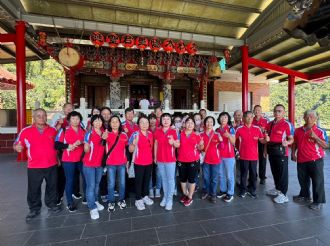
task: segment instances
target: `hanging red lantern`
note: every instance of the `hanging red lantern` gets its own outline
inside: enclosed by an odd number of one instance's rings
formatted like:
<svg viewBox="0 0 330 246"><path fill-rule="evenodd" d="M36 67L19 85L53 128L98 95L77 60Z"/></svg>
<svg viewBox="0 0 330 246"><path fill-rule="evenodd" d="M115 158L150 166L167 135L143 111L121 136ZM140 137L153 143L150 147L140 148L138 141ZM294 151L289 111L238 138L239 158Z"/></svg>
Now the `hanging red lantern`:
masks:
<svg viewBox="0 0 330 246"><path fill-rule="evenodd" d="M135 41L136 46L141 50L139 51L143 51L146 48L148 47L149 41L145 36L140 36L136 38L136 43Z"/></svg>
<svg viewBox="0 0 330 246"><path fill-rule="evenodd" d="M224 52L225 59L227 64L230 62L231 55L229 50L227 49L225 49Z"/></svg>
<svg viewBox="0 0 330 246"><path fill-rule="evenodd" d="M197 52L197 47L195 42L192 41L188 43L186 47L187 52L191 55L195 55Z"/></svg>
<svg viewBox="0 0 330 246"><path fill-rule="evenodd" d="M98 48L104 44L104 38L103 34L102 34L99 32L93 32L90 36L90 40L94 45L97 49Z"/></svg>
<svg viewBox="0 0 330 246"><path fill-rule="evenodd" d="M133 47L134 43L134 39L132 35L130 34L126 34L122 36L121 42L126 49L129 49Z"/></svg>
<svg viewBox="0 0 330 246"><path fill-rule="evenodd" d="M120 40L119 36L115 33L110 33L108 36L107 34L106 41L108 43L110 48L115 48L119 45L120 41Z"/></svg>
<svg viewBox="0 0 330 246"><path fill-rule="evenodd" d="M177 42L175 46L175 48L176 52L180 55L185 53L186 50L185 45L183 40L181 40Z"/></svg>
<svg viewBox="0 0 330 246"><path fill-rule="evenodd" d="M158 37L152 37L154 38L150 39L150 47L153 52L157 52L159 51L161 47L161 43Z"/></svg>
<svg viewBox="0 0 330 246"><path fill-rule="evenodd" d="M38 45L42 47L48 46L47 45L47 34L44 32L39 32L38 41Z"/></svg>
<svg viewBox="0 0 330 246"><path fill-rule="evenodd" d="M167 39L163 42L162 46L165 52L166 51L167 53L171 53L173 50L175 46L175 44L173 40L171 39Z"/></svg>

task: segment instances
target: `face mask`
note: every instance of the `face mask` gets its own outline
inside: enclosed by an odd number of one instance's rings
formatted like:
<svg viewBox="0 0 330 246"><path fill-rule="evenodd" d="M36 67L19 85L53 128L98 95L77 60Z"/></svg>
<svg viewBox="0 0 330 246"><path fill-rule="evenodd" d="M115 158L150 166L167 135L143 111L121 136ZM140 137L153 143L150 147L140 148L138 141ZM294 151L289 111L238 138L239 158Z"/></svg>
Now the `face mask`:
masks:
<svg viewBox="0 0 330 246"><path fill-rule="evenodd" d="M199 126L201 125L201 120L196 120L195 123L198 127Z"/></svg>
<svg viewBox="0 0 330 246"><path fill-rule="evenodd" d="M181 122L177 122L176 124L175 122L175 128L179 129L180 128L182 127L182 123Z"/></svg>

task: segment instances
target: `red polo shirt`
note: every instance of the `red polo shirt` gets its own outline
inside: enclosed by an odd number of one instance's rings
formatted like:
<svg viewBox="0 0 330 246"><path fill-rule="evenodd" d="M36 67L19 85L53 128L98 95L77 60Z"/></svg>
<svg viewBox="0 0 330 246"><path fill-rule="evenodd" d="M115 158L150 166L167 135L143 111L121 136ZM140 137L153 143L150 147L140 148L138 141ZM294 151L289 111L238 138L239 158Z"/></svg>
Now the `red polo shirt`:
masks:
<svg viewBox="0 0 330 246"><path fill-rule="evenodd" d="M129 140L129 144L132 144L135 138L138 138L137 146L135 146L135 149L133 153L133 158L132 162L134 162L134 164L141 165L151 165L153 162L153 134L149 131L148 130L146 137L140 130L133 133Z"/></svg>
<svg viewBox="0 0 330 246"><path fill-rule="evenodd" d="M324 157L325 154L323 148L317 144L317 143L314 139L310 137L311 131L311 129L308 129L304 126L303 126L296 129L294 135L294 141L296 145L297 149L297 161L298 163L302 163L316 160ZM328 142L328 138L326 132L321 128L316 125L315 124L312 128L312 129L317 136L321 139L327 142Z"/></svg>
<svg viewBox="0 0 330 246"><path fill-rule="evenodd" d="M195 132L190 133L188 136L184 130L180 133L180 146L178 149L178 161L183 162L194 162L200 159L200 153L197 147L198 147L199 143L200 143L201 139L200 135Z"/></svg>
<svg viewBox="0 0 330 246"><path fill-rule="evenodd" d="M154 137L158 144L157 149L157 162L163 162L167 163L172 162L176 162L175 149L175 147L169 144L169 139L171 135L175 141L176 140L178 139L178 132L175 130L170 128L165 132L164 132L162 127L158 129L157 129L155 133L154 132Z"/></svg>
<svg viewBox="0 0 330 246"><path fill-rule="evenodd" d="M126 147L128 143L128 137L126 133L122 132L121 131L117 144L109 155L106 162L107 165L119 165L126 164L127 162L126 151ZM109 132L107 140L106 152L108 152L115 142L116 138L117 138L118 132L117 133L111 132Z"/></svg>
<svg viewBox="0 0 330 246"><path fill-rule="evenodd" d="M282 143L287 137L292 136L293 138L294 132L294 128L292 124L288 121L283 118L279 121L275 123L275 121L272 121L267 124L266 130L268 133L268 135L270 131L270 135L269 135L271 144L272 143ZM288 154L288 147L286 147L286 157Z"/></svg>
<svg viewBox="0 0 330 246"><path fill-rule="evenodd" d="M102 137L93 129L92 129L85 134L84 143L88 143L90 146L90 151L84 155L83 160L83 164L88 167L101 167L102 163L102 160L104 152L104 147L102 144Z"/></svg>
<svg viewBox="0 0 330 246"><path fill-rule="evenodd" d="M48 125L44 128L41 134L34 124L30 126L23 129L19 134L17 138L14 143L14 145L20 142L23 147L26 148L26 151L28 159L28 168L48 168L57 165L57 153L55 149L55 145L56 129Z"/></svg>
<svg viewBox="0 0 330 246"><path fill-rule="evenodd" d="M204 159L204 163L218 165L216 164L220 164L221 160L220 151L219 149L223 147L223 144L219 139L220 134L218 132L214 132L213 130L208 134L205 132L201 133L201 137L203 138L204 144L204 152L210 140L210 143L207 150L206 151ZM212 135L213 133L213 135L212 139L210 139Z"/></svg>
<svg viewBox="0 0 330 246"><path fill-rule="evenodd" d="M256 117L254 117L253 120L252 124L261 128L262 132L264 132L264 131L267 127L268 121L269 123L268 119L267 119L263 117L262 117L258 120L257 121Z"/></svg>
<svg viewBox="0 0 330 246"><path fill-rule="evenodd" d="M263 139L264 137L259 126L252 125L249 127L245 125L238 127L236 131L236 137L239 141L239 147L240 159L245 160L249 160L253 161L258 160L258 143L259 139Z"/></svg>
<svg viewBox="0 0 330 246"><path fill-rule="evenodd" d="M70 126L68 127L67 127L65 131L61 128L56 137L56 140L65 144L74 144L77 140L81 141L82 144L81 144L74 149L74 150L70 151L67 149L63 150L62 161L67 162L77 162L81 161L81 159L83 151L83 143L85 134L85 130L84 130L80 127L78 127L78 131L77 132Z"/></svg>
<svg viewBox="0 0 330 246"><path fill-rule="evenodd" d="M223 139L223 148L220 148L220 154L221 158L234 158L235 156L235 154L234 145L230 143L229 139L228 138L224 136L225 132L229 132L231 135L235 136L235 130L233 127L229 127L229 125L227 125L223 128L219 127L217 130L217 131L221 136Z"/></svg>
<svg viewBox="0 0 330 246"><path fill-rule="evenodd" d="M139 128L137 124L133 122L130 122L126 120L126 122L125 120L122 124L122 126L129 139L131 136L134 132L139 130ZM125 130L126 128L127 130L127 131Z"/></svg>

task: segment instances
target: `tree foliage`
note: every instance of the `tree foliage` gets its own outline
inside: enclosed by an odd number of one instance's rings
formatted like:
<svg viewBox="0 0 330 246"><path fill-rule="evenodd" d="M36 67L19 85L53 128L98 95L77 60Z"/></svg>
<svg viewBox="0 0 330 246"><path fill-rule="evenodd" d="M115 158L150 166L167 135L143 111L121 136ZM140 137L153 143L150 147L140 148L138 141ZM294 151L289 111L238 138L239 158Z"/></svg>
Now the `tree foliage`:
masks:
<svg viewBox="0 0 330 246"><path fill-rule="evenodd" d="M64 71L61 65L52 59L43 61L34 61L26 63L26 79L30 81L34 84L35 88L27 91L27 95L26 99L27 103L27 108L34 108L35 102L38 101L40 102L40 106L48 110L60 110L65 101L65 78ZM0 90L0 108L12 109L16 108L16 91ZM8 65L3 65L7 70L15 74L16 72L16 68L15 64L6 64Z"/></svg>
<svg viewBox="0 0 330 246"><path fill-rule="evenodd" d="M301 84L296 86L295 94L295 98L296 112L295 112L297 127L303 123L302 117L304 112L309 109L315 110L319 113L320 119L320 125L325 128L330 129L330 115L329 111L330 107L330 80L328 80L324 83L315 84L309 83ZM270 103L272 108L279 103L283 104L288 109L288 84L286 81L285 83L273 84L270 87Z"/></svg>

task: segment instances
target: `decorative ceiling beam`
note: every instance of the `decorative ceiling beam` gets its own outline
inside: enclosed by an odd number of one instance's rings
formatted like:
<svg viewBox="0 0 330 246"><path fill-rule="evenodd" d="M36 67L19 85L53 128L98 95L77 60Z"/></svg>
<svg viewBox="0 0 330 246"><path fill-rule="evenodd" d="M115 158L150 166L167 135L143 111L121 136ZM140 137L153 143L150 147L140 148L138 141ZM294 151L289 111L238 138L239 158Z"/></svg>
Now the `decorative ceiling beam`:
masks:
<svg viewBox="0 0 330 246"><path fill-rule="evenodd" d="M22 19L32 25L38 26L55 27L59 29L69 29L89 31L95 31L95 30L106 33L114 32L123 34L128 33L135 35L143 35L152 37L157 36L161 38L166 38L181 39L187 41L193 40L197 42L211 43L215 45L230 46L241 46L244 44L243 40L218 36L206 35L200 34L196 34L184 32L171 31L162 29L148 28L139 27L135 26L114 24L101 22L92 21L88 21L77 19L70 18L54 17L42 15L37 15L23 14Z"/></svg>
<svg viewBox="0 0 330 246"><path fill-rule="evenodd" d="M129 12L129 13L149 15L160 17L171 18L181 20L200 22L225 26L232 27L243 28L247 28L250 26L245 23L242 23L230 21L226 21L214 19L195 16L185 15L168 12L158 11L149 9L145 9L132 7L122 6L114 4L107 3L103 3L91 1L71 0L58 0L55 2L61 2L65 4L74 4L87 7L91 7L91 8L95 7L103 9L107 9L117 11Z"/></svg>
<svg viewBox="0 0 330 246"><path fill-rule="evenodd" d="M298 61L304 60L309 58L320 54L326 51L329 51L330 49L329 47L320 47L322 48L318 48L318 49L311 52L304 53L303 55L298 56L294 56L291 58L282 62L279 62L277 65L284 67L289 65ZM265 70L267 71L260 72L256 73L258 74L258 76L266 74L269 71Z"/></svg>
<svg viewBox="0 0 330 246"><path fill-rule="evenodd" d="M216 2L212 1L200 0L182 0L185 2L203 5L211 7L230 10L237 11L245 13L255 13L259 14L262 13L262 10L257 8L249 7L225 3Z"/></svg>
<svg viewBox="0 0 330 246"><path fill-rule="evenodd" d="M16 56L15 52L11 50L11 49L4 45L0 44L0 50L2 50L6 53L13 57L14 59Z"/></svg>
<svg viewBox="0 0 330 246"><path fill-rule="evenodd" d="M42 60L49 59L49 56L48 55L44 55L40 57L35 56L27 57L26 56L26 61L37 61ZM6 64L15 63L16 61L16 59L14 58L8 58L4 59L0 59L0 64Z"/></svg>

